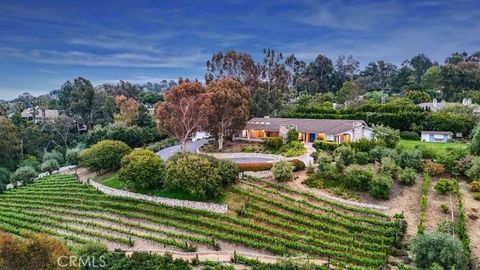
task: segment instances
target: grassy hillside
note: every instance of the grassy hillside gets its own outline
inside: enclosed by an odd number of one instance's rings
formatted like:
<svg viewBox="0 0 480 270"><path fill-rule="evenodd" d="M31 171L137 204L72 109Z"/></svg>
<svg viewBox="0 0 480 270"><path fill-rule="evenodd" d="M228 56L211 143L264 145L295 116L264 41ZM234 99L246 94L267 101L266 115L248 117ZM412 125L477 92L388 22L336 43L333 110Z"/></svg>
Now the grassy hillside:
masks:
<svg viewBox="0 0 480 270"><path fill-rule="evenodd" d="M66 240L74 244L80 244L94 240L99 240L116 247L128 248L149 243L160 248L167 247L177 250L191 251L202 250L222 250L233 249L232 244L250 248L266 253L282 255L300 255L307 254L314 258L326 260L330 258L332 262L374 268L383 265L394 241L397 230L396 222L386 215L373 211L335 203L289 189L281 185L260 180L250 181L242 181L227 197L234 202L232 211L227 214L222 214L179 208L172 208L145 202L107 196L77 182L72 175L59 175L44 178L28 186L8 191L0 196L0 228L12 234L22 235L26 231L44 232Z"/></svg>

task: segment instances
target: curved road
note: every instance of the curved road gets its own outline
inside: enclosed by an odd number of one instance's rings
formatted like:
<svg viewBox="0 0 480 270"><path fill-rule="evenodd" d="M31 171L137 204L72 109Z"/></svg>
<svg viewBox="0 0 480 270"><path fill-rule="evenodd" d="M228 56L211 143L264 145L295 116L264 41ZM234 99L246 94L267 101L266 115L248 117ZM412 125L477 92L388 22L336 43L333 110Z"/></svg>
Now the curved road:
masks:
<svg viewBox="0 0 480 270"><path fill-rule="evenodd" d="M157 152L157 156L158 154L163 160L167 160L172 156L181 151L181 145L177 145L169 147L168 147ZM208 142L208 139L200 139L202 140L195 141L191 141L187 143L187 152L196 153L197 148L202 145Z"/></svg>

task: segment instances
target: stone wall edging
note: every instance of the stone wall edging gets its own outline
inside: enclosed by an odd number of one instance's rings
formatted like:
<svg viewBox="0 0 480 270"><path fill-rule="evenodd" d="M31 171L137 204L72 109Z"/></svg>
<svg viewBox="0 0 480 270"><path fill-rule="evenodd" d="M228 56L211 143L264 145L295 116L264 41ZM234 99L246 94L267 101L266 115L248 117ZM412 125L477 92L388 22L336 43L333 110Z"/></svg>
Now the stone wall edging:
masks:
<svg viewBox="0 0 480 270"><path fill-rule="evenodd" d="M209 211L217 213L226 213L228 210L228 205L194 201L182 200L146 195L113 188L104 185L97 182L90 178L88 182L92 187L105 194L113 196L135 199L156 203L172 207L181 207L193 209L198 210L202 210Z"/></svg>

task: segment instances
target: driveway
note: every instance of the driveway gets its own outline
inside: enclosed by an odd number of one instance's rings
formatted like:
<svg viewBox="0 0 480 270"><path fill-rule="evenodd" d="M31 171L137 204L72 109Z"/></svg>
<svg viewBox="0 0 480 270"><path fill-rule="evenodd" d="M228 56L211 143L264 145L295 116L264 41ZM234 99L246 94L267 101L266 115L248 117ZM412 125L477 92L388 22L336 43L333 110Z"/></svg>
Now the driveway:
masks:
<svg viewBox="0 0 480 270"><path fill-rule="evenodd" d="M181 151L181 145L177 145L169 147L168 147L157 152L157 156L158 154L163 160L167 160L172 156ZM202 145L208 142L208 139L204 139L196 141L191 141L187 143L187 152L196 153L197 148Z"/></svg>

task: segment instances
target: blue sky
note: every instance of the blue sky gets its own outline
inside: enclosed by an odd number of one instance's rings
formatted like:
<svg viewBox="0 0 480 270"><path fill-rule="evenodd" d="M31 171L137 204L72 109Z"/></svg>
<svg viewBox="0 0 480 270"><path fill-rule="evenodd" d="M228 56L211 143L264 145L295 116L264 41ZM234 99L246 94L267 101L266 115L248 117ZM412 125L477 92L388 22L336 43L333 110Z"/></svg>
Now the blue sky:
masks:
<svg viewBox="0 0 480 270"><path fill-rule="evenodd" d="M37 95L59 87L65 80L80 76L86 77L96 84L124 79L134 82L158 81L163 79L192 78L203 79L206 61L214 52L232 49L248 52L259 60L262 48L274 48L288 54L293 53L303 60L309 62L320 53L335 59L339 54L352 55L360 60L362 67L370 61L382 59L398 64L418 53L424 53L433 59L441 62L454 51L466 51L470 53L480 49L480 1L421 1L341 1L287 0L263 1L258 0L208 1L159 0L155 1L47 1L0 0L0 98L12 98L26 91Z"/></svg>

